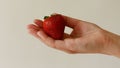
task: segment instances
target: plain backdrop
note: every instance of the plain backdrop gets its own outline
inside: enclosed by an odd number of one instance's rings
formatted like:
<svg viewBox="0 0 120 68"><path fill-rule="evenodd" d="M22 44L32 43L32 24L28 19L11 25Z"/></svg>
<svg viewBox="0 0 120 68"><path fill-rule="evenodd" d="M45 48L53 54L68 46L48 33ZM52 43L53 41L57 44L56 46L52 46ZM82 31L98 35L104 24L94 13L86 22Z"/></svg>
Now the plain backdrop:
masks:
<svg viewBox="0 0 120 68"><path fill-rule="evenodd" d="M68 54L61 51L56 50L48 47L43 43L29 34L26 26L31 23L33 23L33 20L36 19L43 19L44 16L49 15L52 13L59 13L76 18L87 21L92 22L96 24L105 29L117 34L120 34L120 0L0 0L0 68L120 68L120 58L117 58L113 56L109 56L100 54ZM70 29L66 29L66 32L70 32Z"/></svg>

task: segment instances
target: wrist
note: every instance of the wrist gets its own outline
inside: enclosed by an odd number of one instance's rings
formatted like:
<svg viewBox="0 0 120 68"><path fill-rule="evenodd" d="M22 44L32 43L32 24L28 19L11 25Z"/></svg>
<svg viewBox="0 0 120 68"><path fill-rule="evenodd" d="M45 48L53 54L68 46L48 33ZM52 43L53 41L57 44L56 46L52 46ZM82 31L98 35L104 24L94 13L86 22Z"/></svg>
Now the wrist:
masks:
<svg viewBox="0 0 120 68"><path fill-rule="evenodd" d="M120 37L119 35L116 39L116 42L115 40L111 46L113 46L113 52L111 52L111 55L115 56L120 58Z"/></svg>
<svg viewBox="0 0 120 68"><path fill-rule="evenodd" d="M117 35L107 31L105 31L105 44L103 50L102 54L103 53L108 55L117 56L115 57L120 57L120 36Z"/></svg>

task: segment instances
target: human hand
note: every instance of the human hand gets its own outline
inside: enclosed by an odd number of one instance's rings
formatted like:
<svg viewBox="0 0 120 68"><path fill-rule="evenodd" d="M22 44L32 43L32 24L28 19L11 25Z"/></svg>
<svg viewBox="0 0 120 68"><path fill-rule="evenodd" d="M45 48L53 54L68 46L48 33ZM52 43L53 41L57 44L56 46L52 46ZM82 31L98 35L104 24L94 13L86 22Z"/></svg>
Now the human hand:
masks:
<svg viewBox="0 0 120 68"><path fill-rule="evenodd" d="M113 44L116 40L113 40L113 36L114 38L118 38L118 36L105 30L94 24L89 22L84 21L77 19L62 15L62 16L66 22L66 26L72 28L73 30L70 34L64 33L64 39L62 40L56 40L52 38L45 34L45 32L43 30L42 25L43 21L41 20L36 19L33 24L28 25L28 29L30 33L31 34L43 42L47 45L53 48L57 49L70 53L97 53L110 54L112 53L108 53L111 51L107 49L111 49L112 47L117 48L114 46L112 46Z"/></svg>

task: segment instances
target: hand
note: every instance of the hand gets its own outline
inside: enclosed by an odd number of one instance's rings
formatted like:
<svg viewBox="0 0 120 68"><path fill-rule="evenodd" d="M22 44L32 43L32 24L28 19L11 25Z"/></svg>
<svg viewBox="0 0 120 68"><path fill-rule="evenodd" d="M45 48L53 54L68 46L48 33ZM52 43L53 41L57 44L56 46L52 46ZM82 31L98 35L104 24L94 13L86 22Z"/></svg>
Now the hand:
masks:
<svg viewBox="0 0 120 68"><path fill-rule="evenodd" d="M89 22L84 21L77 19L62 15L66 22L66 26L72 28L73 30L70 34L64 33L64 39L62 40L56 40L52 38L45 34L45 33L42 28L42 25L43 21L41 20L36 19L33 24L28 25L28 29L30 33L31 34L43 42L47 45L53 48L57 49L70 53L97 53L110 54L112 53L109 53L111 50L108 50L114 47L115 48L116 48L116 46L112 46L114 42L118 39L118 36L105 30L94 24ZM116 38L114 41L113 37ZM113 48L112 51L113 49L114 50Z"/></svg>

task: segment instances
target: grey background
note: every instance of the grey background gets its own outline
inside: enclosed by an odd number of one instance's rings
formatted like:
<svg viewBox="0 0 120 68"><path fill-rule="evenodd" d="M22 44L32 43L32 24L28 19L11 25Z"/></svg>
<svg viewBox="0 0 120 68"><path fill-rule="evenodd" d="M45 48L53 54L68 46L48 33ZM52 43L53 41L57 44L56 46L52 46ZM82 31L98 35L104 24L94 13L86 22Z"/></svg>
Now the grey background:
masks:
<svg viewBox="0 0 120 68"><path fill-rule="evenodd" d="M87 21L92 22L100 26L105 29L120 35L120 0L0 0L0 68L120 68L120 59L112 56L103 55L99 54L75 54L77 55L67 54L65 53L48 47L41 42L37 39L33 37L29 34L26 28L27 25L33 22L34 19L39 18L37 19L41 19L44 17L42 16L48 15L55 12L63 14L76 18ZM67 32L71 31L69 30L71 29L66 29Z"/></svg>

